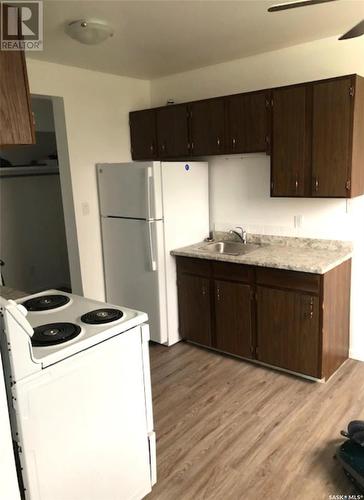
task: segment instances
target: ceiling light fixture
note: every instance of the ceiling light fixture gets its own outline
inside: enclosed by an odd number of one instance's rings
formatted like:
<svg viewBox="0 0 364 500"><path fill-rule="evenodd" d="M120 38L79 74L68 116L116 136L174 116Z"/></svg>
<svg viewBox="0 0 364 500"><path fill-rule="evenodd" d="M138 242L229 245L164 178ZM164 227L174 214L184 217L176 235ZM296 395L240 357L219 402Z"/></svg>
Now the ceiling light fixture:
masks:
<svg viewBox="0 0 364 500"><path fill-rule="evenodd" d="M83 20L78 20L68 23L65 28L66 33L72 38L84 44L93 45L98 44L113 36L114 32L107 22L98 20L94 20L82 19Z"/></svg>

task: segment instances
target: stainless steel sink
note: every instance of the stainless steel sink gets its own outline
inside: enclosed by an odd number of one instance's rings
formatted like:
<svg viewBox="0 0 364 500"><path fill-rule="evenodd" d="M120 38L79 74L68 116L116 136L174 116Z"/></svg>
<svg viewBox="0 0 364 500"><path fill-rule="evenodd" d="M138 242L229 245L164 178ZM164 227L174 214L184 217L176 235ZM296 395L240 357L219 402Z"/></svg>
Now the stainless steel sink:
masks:
<svg viewBox="0 0 364 500"><path fill-rule="evenodd" d="M246 254L250 252L259 248L259 245L249 244L244 244L239 242L224 241L220 242L214 242L200 248L207 252L212 253L224 254L237 256Z"/></svg>

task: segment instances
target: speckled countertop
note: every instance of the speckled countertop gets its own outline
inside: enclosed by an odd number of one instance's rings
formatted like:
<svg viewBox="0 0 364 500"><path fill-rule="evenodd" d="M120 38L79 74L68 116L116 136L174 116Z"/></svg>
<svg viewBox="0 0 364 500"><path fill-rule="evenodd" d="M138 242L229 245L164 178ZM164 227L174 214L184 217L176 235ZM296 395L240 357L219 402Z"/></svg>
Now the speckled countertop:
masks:
<svg viewBox="0 0 364 500"><path fill-rule="evenodd" d="M256 245L251 252L244 255L232 255L213 253L206 251L207 242L201 242L185 247L174 250L170 254L177 256L182 256L244 264L249 265L290 270L319 274L323 274L327 272L348 259L352 257L352 243L347 241L314 239L290 237L283 237L248 234L248 243ZM231 236L226 233L215 233L215 241L232 240Z"/></svg>

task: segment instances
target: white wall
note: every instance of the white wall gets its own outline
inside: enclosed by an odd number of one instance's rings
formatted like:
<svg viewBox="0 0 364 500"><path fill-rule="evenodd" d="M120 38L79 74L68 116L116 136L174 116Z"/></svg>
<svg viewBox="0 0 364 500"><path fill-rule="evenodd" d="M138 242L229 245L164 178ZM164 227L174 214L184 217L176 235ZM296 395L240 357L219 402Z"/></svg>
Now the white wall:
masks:
<svg viewBox="0 0 364 500"><path fill-rule="evenodd" d="M122 77L27 58L28 73L31 93L63 97L64 102L71 175L81 267L82 282L84 295L95 299L104 300L104 291L101 244L95 165L98 162L118 162L130 160L130 152L128 114L129 110L150 107L150 85L148 81Z"/></svg>
<svg viewBox="0 0 364 500"><path fill-rule="evenodd" d="M354 73L364 74L364 37L345 41L338 41L337 37L333 37L316 41L241 59L186 72L168 76L153 80L151 86L151 97L153 106L164 105L168 99L172 99L176 102L180 102L265 88Z"/></svg>
<svg viewBox="0 0 364 500"><path fill-rule="evenodd" d="M4 178L0 178L0 225L1 229L0 248L0 255L6 264L2 270L6 286L19 290L32 293L51 288L69 287L70 281L60 183L59 175L43 175L39 176L21 176Z"/></svg>
<svg viewBox="0 0 364 500"><path fill-rule="evenodd" d="M269 197L269 159L263 155L251 155L242 159L238 156L226 158L222 157L210 158L210 185L211 223L216 230L224 230L237 224L246 226L250 232L285 235L289 236L296 235L319 238L350 239L354 241L355 247L352 278L352 315L351 356L364 360L364 342L362 314L362 303L364 275L364 196L349 202L344 200L276 199ZM364 37L341 43L334 37L242 59L153 80L151 84L152 106L164 104L169 99L179 102L312 80L352 73L364 74ZM294 227L294 215L303 215L303 225L299 230Z"/></svg>

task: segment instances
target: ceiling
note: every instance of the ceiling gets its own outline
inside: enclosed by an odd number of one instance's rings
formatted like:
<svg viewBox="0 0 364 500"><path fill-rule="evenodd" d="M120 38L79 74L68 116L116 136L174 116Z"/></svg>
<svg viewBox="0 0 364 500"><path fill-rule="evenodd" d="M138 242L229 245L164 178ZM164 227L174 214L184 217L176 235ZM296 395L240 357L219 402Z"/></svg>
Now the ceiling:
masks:
<svg viewBox="0 0 364 500"><path fill-rule="evenodd" d="M252 0L203 0L197 1L183 0L86 1L69 1L45 0L44 5L44 52L27 52L29 57L121 75L150 79L268 51L343 33L364 18L364 0L340 0L330 3L288 10L278 13L267 13L267 7L281 1ZM65 35L64 30L65 23L85 17L106 20L115 30L114 36L101 44L92 46L81 44Z"/></svg>

